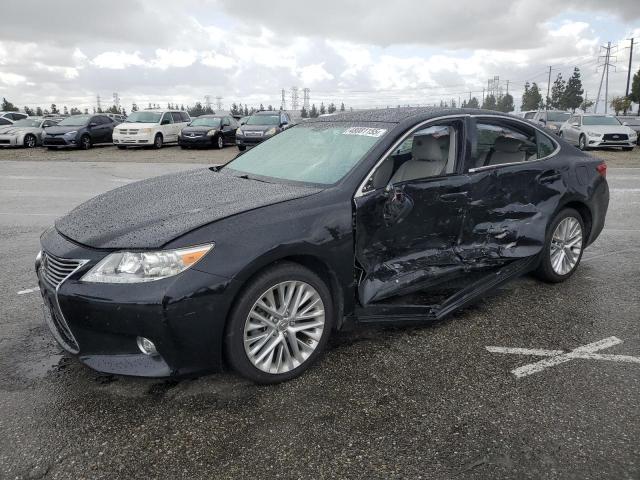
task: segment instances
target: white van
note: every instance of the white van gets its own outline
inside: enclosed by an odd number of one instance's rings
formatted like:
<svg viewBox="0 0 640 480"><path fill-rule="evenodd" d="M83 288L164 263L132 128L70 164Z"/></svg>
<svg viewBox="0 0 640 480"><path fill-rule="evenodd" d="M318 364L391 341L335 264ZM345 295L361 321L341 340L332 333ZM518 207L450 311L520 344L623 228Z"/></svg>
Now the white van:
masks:
<svg viewBox="0 0 640 480"><path fill-rule="evenodd" d="M113 132L113 143L119 148L123 149L129 146L152 146L159 149L166 143L176 143L180 132L191 120L187 112L178 110L154 110L133 111L123 123L116 126Z"/></svg>

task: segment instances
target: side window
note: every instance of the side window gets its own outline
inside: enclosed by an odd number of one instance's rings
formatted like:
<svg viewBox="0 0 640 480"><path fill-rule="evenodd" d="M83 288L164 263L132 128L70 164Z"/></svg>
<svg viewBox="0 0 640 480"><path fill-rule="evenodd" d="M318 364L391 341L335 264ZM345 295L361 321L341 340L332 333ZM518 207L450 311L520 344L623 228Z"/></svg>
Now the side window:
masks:
<svg viewBox="0 0 640 480"><path fill-rule="evenodd" d="M456 173L456 165L459 133L460 129L453 124L446 124L442 125L434 125L420 129L408 137L390 153L388 157L383 161L370 177L364 190L368 191L384 187L388 184L448 175Z"/></svg>
<svg viewBox="0 0 640 480"><path fill-rule="evenodd" d="M186 111L185 112L181 111L180 113L182 121L183 122L190 122L190 118Z"/></svg>
<svg viewBox="0 0 640 480"><path fill-rule="evenodd" d="M7 119L3 117L0 117L0 125L10 125L13 123Z"/></svg>
<svg viewBox="0 0 640 480"><path fill-rule="evenodd" d="M537 157L538 159L546 157L550 155L555 151L556 147L553 141L549 137L544 134L540 132L536 131Z"/></svg>
<svg viewBox="0 0 640 480"><path fill-rule="evenodd" d="M536 130L525 125L508 124L507 122L491 123L483 123L480 119L476 125L476 147L472 156L471 168L477 168L505 164L519 163L538 158L538 150L536 142Z"/></svg>
<svg viewBox="0 0 640 480"><path fill-rule="evenodd" d="M165 112L162 119L161 124L172 124L173 122L173 120L171 112Z"/></svg>
<svg viewBox="0 0 640 480"><path fill-rule="evenodd" d="M530 120L534 118L536 114L536 112L527 112L526 114L525 112L524 118Z"/></svg>
<svg viewBox="0 0 640 480"><path fill-rule="evenodd" d="M171 115L174 123L180 123L184 120L182 120L182 115L179 113L181 112L171 112Z"/></svg>
<svg viewBox="0 0 640 480"><path fill-rule="evenodd" d="M50 120L46 120L43 124L43 128L55 125L56 124L55 122Z"/></svg>

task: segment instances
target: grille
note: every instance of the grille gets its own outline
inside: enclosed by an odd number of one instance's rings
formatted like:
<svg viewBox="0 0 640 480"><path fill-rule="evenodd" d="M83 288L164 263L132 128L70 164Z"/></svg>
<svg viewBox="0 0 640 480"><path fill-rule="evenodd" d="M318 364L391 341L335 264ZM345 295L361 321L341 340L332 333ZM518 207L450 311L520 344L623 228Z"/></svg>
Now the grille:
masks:
<svg viewBox="0 0 640 480"><path fill-rule="evenodd" d="M65 259L53 256L53 255L43 252L41 266L44 278L55 288L56 288L70 275L78 268L86 262L85 260L69 259Z"/></svg>
<svg viewBox="0 0 640 480"><path fill-rule="evenodd" d="M54 337L62 347L71 353L75 354L79 352L79 345L59 309L51 301L46 300L44 305L43 305L45 321Z"/></svg>
<svg viewBox="0 0 640 480"><path fill-rule="evenodd" d="M44 141L45 145L66 145L66 141L63 138L59 137L52 137L48 135Z"/></svg>
<svg viewBox="0 0 640 480"><path fill-rule="evenodd" d="M603 136L603 140L606 141L624 141L628 140L628 135L626 134L604 134Z"/></svg>
<svg viewBox="0 0 640 480"><path fill-rule="evenodd" d="M0 144L10 144L10 140L6 139L7 140L3 139L0 139Z"/></svg>
<svg viewBox="0 0 640 480"><path fill-rule="evenodd" d="M131 135L135 135L138 133L139 129L119 129L119 133L122 134L126 135L127 134Z"/></svg>

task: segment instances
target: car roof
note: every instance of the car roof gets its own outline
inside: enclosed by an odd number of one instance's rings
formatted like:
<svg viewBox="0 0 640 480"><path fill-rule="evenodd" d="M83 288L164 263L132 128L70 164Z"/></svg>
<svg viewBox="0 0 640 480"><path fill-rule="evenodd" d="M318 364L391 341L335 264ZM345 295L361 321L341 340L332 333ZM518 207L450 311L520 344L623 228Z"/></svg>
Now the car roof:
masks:
<svg viewBox="0 0 640 480"><path fill-rule="evenodd" d="M280 111L258 111L253 114L254 115L276 115L280 114Z"/></svg>
<svg viewBox="0 0 640 480"><path fill-rule="evenodd" d="M203 114L205 115L201 115L193 118L222 118L230 115L218 114Z"/></svg>
<svg viewBox="0 0 640 480"><path fill-rule="evenodd" d="M454 108L430 107L403 107L399 108L377 109L346 112L337 112L331 116L309 119L304 123L327 122L366 122L399 123L408 120L414 117L424 119L453 115L500 115L511 117L514 115L506 113L490 110L480 109Z"/></svg>

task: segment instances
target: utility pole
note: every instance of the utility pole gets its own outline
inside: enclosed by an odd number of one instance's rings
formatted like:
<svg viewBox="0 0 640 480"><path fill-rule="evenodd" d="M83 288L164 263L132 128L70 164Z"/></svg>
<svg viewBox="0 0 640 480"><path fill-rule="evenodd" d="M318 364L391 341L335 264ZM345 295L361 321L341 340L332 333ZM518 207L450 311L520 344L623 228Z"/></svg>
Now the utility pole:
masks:
<svg viewBox="0 0 640 480"><path fill-rule="evenodd" d="M481 108L484 104L485 100L485 90L483 87L482 96L482 101Z"/></svg>
<svg viewBox="0 0 640 480"><path fill-rule="evenodd" d="M99 93L96 97L97 105L97 112L100 112L101 110L101 99Z"/></svg>
<svg viewBox="0 0 640 480"><path fill-rule="evenodd" d="M283 88L281 91L281 110L286 110L286 90Z"/></svg>
<svg viewBox="0 0 640 480"><path fill-rule="evenodd" d="M552 66L549 66L548 79L547 98L546 97L545 107L545 111L549 111L548 110L550 99L550 94L551 78Z"/></svg>
<svg viewBox="0 0 640 480"><path fill-rule="evenodd" d="M630 81L632 65L633 48L634 44L634 38L630 38L630 48L628 70L627 80L626 87L626 96L628 97L629 95Z"/></svg>
<svg viewBox="0 0 640 480"><path fill-rule="evenodd" d="M506 80L506 95L509 95L509 85L510 81L508 80Z"/></svg>
<svg viewBox="0 0 640 480"><path fill-rule="evenodd" d="M304 107L307 111L309 110L310 98L310 89L308 88L303 88L303 109Z"/></svg>

